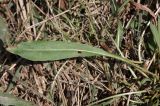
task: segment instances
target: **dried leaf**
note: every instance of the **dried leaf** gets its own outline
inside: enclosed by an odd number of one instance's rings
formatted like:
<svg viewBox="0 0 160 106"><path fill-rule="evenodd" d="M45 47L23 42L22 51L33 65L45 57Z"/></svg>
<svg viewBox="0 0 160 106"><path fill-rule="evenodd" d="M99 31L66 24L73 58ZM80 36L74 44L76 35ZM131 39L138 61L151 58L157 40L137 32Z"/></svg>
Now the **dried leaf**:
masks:
<svg viewBox="0 0 160 106"><path fill-rule="evenodd" d="M145 5L139 4L141 3L131 2L132 5L138 10L142 10L147 11L156 21L156 16L152 10L150 9Z"/></svg>
<svg viewBox="0 0 160 106"><path fill-rule="evenodd" d="M67 6L66 4L66 0L59 0L59 8L63 10L66 10Z"/></svg>

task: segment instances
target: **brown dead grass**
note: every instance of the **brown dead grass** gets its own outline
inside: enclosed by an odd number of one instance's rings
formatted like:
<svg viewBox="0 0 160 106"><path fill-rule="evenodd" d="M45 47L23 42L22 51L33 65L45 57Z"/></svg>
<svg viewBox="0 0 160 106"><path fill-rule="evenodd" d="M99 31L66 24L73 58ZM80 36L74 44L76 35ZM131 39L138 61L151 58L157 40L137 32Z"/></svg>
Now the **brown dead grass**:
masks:
<svg viewBox="0 0 160 106"><path fill-rule="evenodd" d="M81 58L76 58L58 61L48 62L32 62L4 52L1 58L1 63L2 67L0 71L0 90L3 92L9 92L20 98L22 98L27 101L31 101L40 106L85 106L91 103L105 98L111 96L127 92L134 92L144 90L148 90L149 92L137 95L129 95L114 99L108 101L110 105L117 106L119 105L124 106L131 104L135 102L140 102L148 104L159 100L159 79L146 79L140 74L135 72L137 79L133 77L133 76L128 69L128 65L125 64L113 59L103 57ZM0 3L0 14L7 21L10 34L10 42L7 46L12 46L24 41L41 40L57 40L72 41L90 44L101 48L112 53L118 53L118 52L111 38L115 39L117 31L118 20L121 20L124 27L124 32L121 49L125 57L139 61L137 52L139 40L142 31L144 30L146 23L149 19L150 15L136 10L128 2L119 13L114 13L113 5L110 1L78 0L71 1L67 0L52 1L50 0L12 0ZM148 61L153 64L148 68L158 75L160 68L158 62L151 52L146 47L143 43L141 53L142 51L143 64L140 66L148 67ZM128 27L129 22L134 20L141 23L138 28L130 25ZM157 2L151 1L153 2L148 1L143 4L148 4L149 8L151 7L152 11L156 11L156 8L152 8L149 4L156 5L158 1ZM118 0L116 5L121 6L124 0ZM146 34L146 40L147 40L150 33L149 30ZM142 14L145 18L138 16ZM141 18L140 21L137 17Z"/></svg>

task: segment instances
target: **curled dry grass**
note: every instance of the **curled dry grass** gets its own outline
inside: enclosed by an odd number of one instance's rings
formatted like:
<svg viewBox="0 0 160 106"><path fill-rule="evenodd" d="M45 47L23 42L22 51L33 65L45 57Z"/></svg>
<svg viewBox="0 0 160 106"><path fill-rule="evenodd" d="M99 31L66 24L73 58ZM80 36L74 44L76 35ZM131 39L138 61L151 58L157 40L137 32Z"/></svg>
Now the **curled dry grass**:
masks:
<svg viewBox="0 0 160 106"><path fill-rule="evenodd" d="M10 40L4 45L12 46L24 41L41 40L58 40L78 42L94 45L112 53L119 54L127 58L138 61L141 66L148 69L159 77L159 72L160 68L159 63L159 56L155 49L155 44L154 44L151 32L146 26L151 19L151 15L145 11L136 10L134 6L127 0L123 2L123 0L119 1L111 0L102 1L94 0L73 0L75 1L63 0L54 1L48 0L12 0L8 1L0 2L0 14L7 22L10 34L6 38ZM38 105L43 106L49 106L53 105L58 106L81 106L98 104L101 105L105 105L109 104L115 106L119 105L148 104L148 105L159 104L160 83L159 78L146 78L137 72L134 71L134 68L116 60L109 58L102 57L84 58L77 58L51 62L33 62L25 60L13 55L8 54L5 50L1 55L0 87L1 91L11 93L27 101L32 101ZM142 5L147 5L154 13L158 9L159 1L146 0ZM121 35L117 35L118 25L119 21L121 21L122 25L120 29L122 33ZM118 36L122 36L117 47L115 40Z"/></svg>

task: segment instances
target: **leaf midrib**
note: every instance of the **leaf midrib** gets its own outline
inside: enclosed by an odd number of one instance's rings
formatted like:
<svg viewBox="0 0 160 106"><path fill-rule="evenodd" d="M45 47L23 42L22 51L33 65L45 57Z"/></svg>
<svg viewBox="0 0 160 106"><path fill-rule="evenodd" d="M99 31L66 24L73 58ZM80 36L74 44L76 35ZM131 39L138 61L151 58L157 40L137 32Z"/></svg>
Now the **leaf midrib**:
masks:
<svg viewBox="0 0 160 106"><path fill-rule="evenodd" d="M66 51L73 52L74 51L79 52L77 51L91 53L101 55L106 56L106 54L112 54L104 51L100 51L102 52L106 52L104 53L94 52L89 50L85 50L81 49L83 50L79 49L33 49L35 50L31 49L22 49L19 51L24 50L22 51L36 52L55 52Z"/></svg>

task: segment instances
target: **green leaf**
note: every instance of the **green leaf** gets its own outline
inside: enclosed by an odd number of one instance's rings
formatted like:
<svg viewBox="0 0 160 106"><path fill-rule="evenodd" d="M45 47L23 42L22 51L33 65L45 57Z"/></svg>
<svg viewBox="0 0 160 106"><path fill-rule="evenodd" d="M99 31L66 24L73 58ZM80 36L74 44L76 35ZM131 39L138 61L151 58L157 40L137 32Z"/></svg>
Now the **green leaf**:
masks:
<svg viewBox="0 0 160 106"><path fill-rule="evenodd" d="M15 106L36 106L34 104L28 101L28 102L21 99L13 96L11 94L1 93L0 91L0 105L10 106L8 105L12 106L10 105Z"/></svg>
<svg viewBox="0 0 160 106"><path fill-rule="evenodd" d="M132 0L125 0L124 2L118 10L118 12L116 13L120 14L125 8L125 6Z"/></svg>
<svg viewBox="0 0 160 106"><path fill-rule="evenodd" d="M150 30L151 28L152 33L157 44L159 49L159 53L160 51L160 33L157 28L156 26L151 23L150 26Z"/></svg>
<svg viewBox="0 0 160 106"><path fill-rule="evenodd" d="M160 35L160 16L158 16L158 31Z"/></svg>
<svg viewBox="0 0 160 106"><path fill-rule="evenodd" d="M93 47L88 45L76 43L67 42L57 41L37 41L33 42L24 42L20 44L15 48L16 47L10 48L7 49L12 53L22 56L24 58L34 61L46 61L59 60L68 58L77 57L84 57L100 55L104 55L105 53L106 52L102 50L97 48L93 48Z"/></svg>
<svg viewBox="0 0 160 106"><path fill-rule="evenodd" d="M7 24L5 20L5 19L0 16L0 38L4 43L8 43L8 39L9 35Z"/></svg>
<svg viewBox="0 0 160 106"><path fill-rule="evenodd" d="M8 51L14 54L16 54L26 59L34 61L49 61L58 60L75 57L82 57L99 56L103 56L112 57L112 58L120 60L125 62L133 66L142 74L147 77L148 76L144 73L155 75L150 72L144 69L138 65L133 63L135 63L136 62L110 53L109 53L101 49L93 47L89 45L77 43L70 42L56 41L34 41L30 42L24 42L20 43L17 47L13 47L7 48Z"/></svg>
<svg viewBox="0 0 160 106"><path fill-rule="evenodd" d="M112 14L115 15L118 7L116 3L116 0L110 0L111 5L110 3L111 6L112 4L111 8Z"/></svg>
<svg viewBox="0 0 160 106"><path fill-rule="evenodd" d="M118 48L120 48L122 40L123 35L122 37L123 33L123 27L121 21L118 22L118 27L116 39L116 43Z"/></svg>

